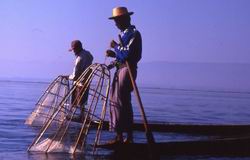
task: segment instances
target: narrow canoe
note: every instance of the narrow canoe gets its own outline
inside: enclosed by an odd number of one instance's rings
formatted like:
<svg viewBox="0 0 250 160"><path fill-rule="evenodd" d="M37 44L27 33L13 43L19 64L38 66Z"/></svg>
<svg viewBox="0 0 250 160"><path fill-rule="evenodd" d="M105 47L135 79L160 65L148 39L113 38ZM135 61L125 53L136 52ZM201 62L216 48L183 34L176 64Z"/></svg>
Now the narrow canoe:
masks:
<svg viewBox="0 0 250 160"><path fill-rule="evenodd" d="M242 137L230 138L218 139L208 140L194 141L166 142L156 143L152 145L152 147L154 151L157 155L201 155L234 156L250 156L250 136L248 137ZM127 154L142 155L146 153L149 153L148 148L148 144L142 143L131 143L129 144L107 144L99 145L96 147L103 148L113 150L117 153L122 154Z"/></svg>
<svg viewBox="0 0 250 160"><path fill-rule="evenodd" d="M215 135L222 136L239 135L243 135L250 134L250 125L238 125L216 124L188 124L168 123L151 123L150 122L149 127L153 132L163 132L182 133L188 134L207 135ZM133 128L133 130L140 131L144 131L144 127L143 123L134 123ZM103 125L103 129L106 130L109 128L108 122L104 120ZM97 125L99 123L94 123L95 126L95 124Z"/></svg>

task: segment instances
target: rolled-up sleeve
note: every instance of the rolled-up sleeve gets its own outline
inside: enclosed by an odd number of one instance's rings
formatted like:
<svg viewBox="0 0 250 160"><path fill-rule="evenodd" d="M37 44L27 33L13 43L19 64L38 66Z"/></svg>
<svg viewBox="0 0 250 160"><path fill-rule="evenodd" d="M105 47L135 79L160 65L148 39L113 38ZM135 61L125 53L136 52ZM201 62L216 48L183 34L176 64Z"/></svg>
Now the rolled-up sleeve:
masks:
<svg viewBox="0 0 250 160"><path fill-rule="evenodd" d="M130 38L129 42L126 45L126 42L124 46L118 45L115 46L114 49L116 53L116 59L120 62L124 62L129 56L131 49L131 47L134 42L135 37L134 34L132 34L128 37L126 37L123 39Z"/></svg>
<svg viewBox="0 0 250 160"><path fill-rule="evenodd" d="M134 38L132 38L129 43L130 44L125 45L127 46L122 46L118 45L114 47L116 48L114 48L116 53L116 57L119 62L123 62L128 58L130 50L130 47L134 40Z"/></svg>

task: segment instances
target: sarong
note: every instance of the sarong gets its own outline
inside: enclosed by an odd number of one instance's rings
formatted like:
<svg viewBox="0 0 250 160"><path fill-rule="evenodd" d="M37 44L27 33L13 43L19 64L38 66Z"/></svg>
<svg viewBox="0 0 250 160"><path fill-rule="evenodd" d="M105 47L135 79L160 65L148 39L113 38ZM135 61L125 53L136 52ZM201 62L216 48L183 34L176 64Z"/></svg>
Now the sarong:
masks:
<svg viewBox="0 0 250 160"><path fill-rule="evenodd" d="M122 132L128 132L132 130L133 118L133 113L131 101L131 93L133 89L129 74L127 67L124 67L119 69L115 72L112 84L112 86L110 94L110 122L109 126L111 131ZM134 80L136 79L137 72L135 68L132 72Z"/></svg>

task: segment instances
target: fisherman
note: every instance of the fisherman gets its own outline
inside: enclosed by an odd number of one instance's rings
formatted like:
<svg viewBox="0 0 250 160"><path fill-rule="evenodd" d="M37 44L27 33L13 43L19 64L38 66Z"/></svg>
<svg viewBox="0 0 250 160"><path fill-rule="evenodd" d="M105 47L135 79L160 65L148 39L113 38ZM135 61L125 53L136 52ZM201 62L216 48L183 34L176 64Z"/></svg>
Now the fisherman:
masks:
<svg viewBox="0 0 250 160"><path fill-rule="evenodd" d="M75 40L71 42L71 47L69 50L69 51L74 53L76 57L75 64L73 71L73 72L70 76L69 74L69 79L73 81L74 85L76 81L85 70L88 67L92 64L93 58L93 57L90 52L84 49L83 50L82 44L80 40ZM73 120L76 121L83 121L84 115L84 107L87 103L88 97L88 88L85 92L81 99L75 99L80 96L84 90L82 87L83 86L77 86L75 90L73 91L72 96L72 104L81 107L81 112L79 117L73 117Z"/></svg>
<svg viewBox="0 0 250 160"><path fill-rule="evenodd" d="M126 7L115 7L112 12L112 17L108 18L114 21L116 26L121 32L121 37L118 42L112 40L110 44L111 49L106 51L106 56L116 58L116 67L117 69L114 75L110 96L110 127L111 131L115 131L116 135L115 139L110 141L109 144L124 143L133 143L133 131L132 127L133 123L133 113L131 101L131 93L133 89L131 81L129 74L128 67L125 62L127 61L130 67L134 80L136 79L137 73L137 64L141 58L142 46L142 41L140 33L135 27L134 25L131 25L131 20L130 16L134 13L128 11ZM123 132L127 132L127 139L123 142Z"/></svg>

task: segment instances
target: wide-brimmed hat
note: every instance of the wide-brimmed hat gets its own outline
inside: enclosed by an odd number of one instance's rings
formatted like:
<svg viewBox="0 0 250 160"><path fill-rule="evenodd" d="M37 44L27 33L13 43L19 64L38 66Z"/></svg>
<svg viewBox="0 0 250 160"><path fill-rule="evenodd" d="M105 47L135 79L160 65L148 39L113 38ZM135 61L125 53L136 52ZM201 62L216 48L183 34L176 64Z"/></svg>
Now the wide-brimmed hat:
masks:
<svg viewBox="0 0 250 160"><path fill-rule="evenodd" d="M109 17L109 19L113 19L123 16L129 16L133 14L135 12L128 12L127 8L125 7L115 7L117 8L113 8L112 13L112 17Z"/></svg>
<svg viewBox="0 0 250 160"><path fill-rule="evenodd" d="M82 44L80 40L75 40L71 42L71 48L69 50L70 52L74 50L74 48L82 48Z"/></svg>

